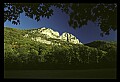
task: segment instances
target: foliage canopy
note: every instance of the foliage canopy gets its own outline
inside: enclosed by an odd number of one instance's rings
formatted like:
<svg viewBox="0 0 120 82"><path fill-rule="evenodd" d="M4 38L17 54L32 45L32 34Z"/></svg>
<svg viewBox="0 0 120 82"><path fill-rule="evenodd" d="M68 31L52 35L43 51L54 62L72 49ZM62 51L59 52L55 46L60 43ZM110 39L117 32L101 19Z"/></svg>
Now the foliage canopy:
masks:
<svg viewBox="0 0 120 82"><path fill-rule="evenodd" d="M26 16L35 20L39 21L40 19L40 17L45 17L49 18L52 14L53 16L53 9L51 9L51 6L53 6L57 8L59 8L64 12L69 15L70 19L68 20L68 24L74 28L82 27L83 25L87 25L88 20L89 21L93 21L91 22L97 23L101 30L102 31L101 36L105 35L109 35L109 31L112 30L117 30L117 4L115 3L111 4L99 3L94 4L90 3L89 4L77 3L33 3L4 3L4 22L8 21L7 20L12 22L12 24L20 24L20 19L19 21L20 15L20 14L24 12Z"/></svg>

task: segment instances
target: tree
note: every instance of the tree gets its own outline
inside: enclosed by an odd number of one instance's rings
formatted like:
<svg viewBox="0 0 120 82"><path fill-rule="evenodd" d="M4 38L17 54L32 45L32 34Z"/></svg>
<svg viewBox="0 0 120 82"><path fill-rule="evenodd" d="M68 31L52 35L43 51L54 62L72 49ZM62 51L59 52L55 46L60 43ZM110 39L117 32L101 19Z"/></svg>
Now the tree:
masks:
<svg viewBox="0 0 120 82"><path fill-rule="evenodd" d="M53 9L50 9L51 6L53 6L57 8L59 8L64 12L70 16L70 18L68 22L70 26L72 26L74 28L82 27L82 26L87 24L88 21L91 21L97 23L101 30L102 31L101 36L105 35L109 35L109 31L112 30L117 30L117 5L116 3L110 4L101 3L93 4L89 3L91 4L74 3L33 3L4 3L4 22L8 21L7 20L12 22L12 24L16 24L17 26L18 22L20 25L20 19L19 21L20 15L21 13L25 12L25 16L29 17L33 19L33 18L38 21L40 20L40 17L45 17L49 18L52 14L53 16Z"/></svg>
<svg viewBox="0 0 120 82"><path fill-rule="evenodd" d="M71 5L71 9L73 10L70 14L70 16L69 25L75 27L73 28L79 27L83 27L81 26L86 25L88 21L92 21L96 23L98 23L98 25L99 25L102 32L104 32L100 34L103 36L103 34L109 35L109 31L112 29L115 30L117 29L117 5L115 4L108 4L100 3L98 4L73 4Z"/></svg>

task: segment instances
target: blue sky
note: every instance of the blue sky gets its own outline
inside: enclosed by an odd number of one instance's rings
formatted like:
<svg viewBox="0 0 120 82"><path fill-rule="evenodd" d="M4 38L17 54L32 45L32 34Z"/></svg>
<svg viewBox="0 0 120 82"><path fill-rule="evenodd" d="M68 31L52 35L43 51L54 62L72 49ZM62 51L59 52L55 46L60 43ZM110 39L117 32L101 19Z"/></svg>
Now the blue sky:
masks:
<svg viewBox="0 0 120 82"><path fill-rule="evenodd" d="M24 13L23 12L20 16L20 25L13 25L11 22L7 21L4 23L4 26L12 27L14 28L25 29L36 28L45 27L50 28L54 30L59 32L60 34L60 35L64 32L68 32L72 34L78 38L82 43L87 43L97 40L102 40L113 41L117 41L117 31L113 31L111 30L109 35L106 35L103 37L100 36L101 31L99 27L98 28L97 24L94 23L89 21L87 25L86 25L81 28L73 29L73 28L69 26L68 22L69 18L69 16L61 11L60 9L56 8L54 8L54 12L52 16L49 19L45 18L41 18L41 19L38 23L37 21L32 19L25 16L24 17Z"/></svg>

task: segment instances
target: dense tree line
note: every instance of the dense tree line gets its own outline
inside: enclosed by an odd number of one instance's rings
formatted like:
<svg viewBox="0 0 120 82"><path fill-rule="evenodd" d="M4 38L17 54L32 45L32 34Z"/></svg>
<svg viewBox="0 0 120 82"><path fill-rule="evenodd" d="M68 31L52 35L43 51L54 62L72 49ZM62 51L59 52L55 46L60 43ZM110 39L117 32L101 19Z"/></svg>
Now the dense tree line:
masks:
<svg viewBox="0 0 120 82"><path fill-rule="evenodd" d="M108 54L106 57L106 58L109 62L113 62L116 63L117 55L117 42L113 41L106 42L104 41L96 41L92 42L85 45L96 48L107 52Z"/></svg>
<svg viewBox="0 0 120 82"><path fill-rule="evenodd" d="M111 64L111 62L115 61L116 53L116 46L112 44L109 43L109 45L104 42L102 46L100 41L99 40L95 47L96 42L90 44L92 45L95 45L94 46L87 45L73 44L72 44L65 42L63 43L62 41L61 45L50 45L37 42L33 41L29 38L26 38L22 36L22 33L24 33L27 31L20 31L17 29L11 29L5 28L4 49L4 62L6 66L24 65L29 65L33 66L36 65L41 66L42 64L51 65L52 64L57 65L55 64L62 65L70 65L95 64L102 64L107 63ZM9 34L10 32L10 36ZM21 37L18 37L19 36Z"/></svg>

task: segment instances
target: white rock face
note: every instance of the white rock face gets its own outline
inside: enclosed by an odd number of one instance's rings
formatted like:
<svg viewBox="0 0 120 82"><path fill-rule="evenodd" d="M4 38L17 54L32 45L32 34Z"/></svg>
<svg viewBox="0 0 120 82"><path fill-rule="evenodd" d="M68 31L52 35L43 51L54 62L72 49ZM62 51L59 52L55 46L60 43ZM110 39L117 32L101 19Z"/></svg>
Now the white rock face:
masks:
<svg viewBox="0 0 120 82"><path fill-rule="evenodd" d="M24 37L28 37L30 35L26 34L25 35Z"/></svg>
<svg viewBox="0 0 120 82"><path fill-rule="evenodd" d="M76 44L81 44L83 43L79 42L79 40L73 35L66 32L64 32L60 37L60 39L65 41L70 42Z"/></svg>
<svg viewBox="0 0 120 82"><path fill-rule="evenodd" d="M37 41L42 43L51 44L53 42L49 41L46 40L41 38L41 37L37 37L35 38L31 38L32 40Z"/></svg>
<svg viewBox="0 0 120 82"><path fill-rule="evenodd" d="M41 37L43 35L44 35L48 38L59 39L60 40L69 42L75 44L81 44L83 43L79 42L79 40L73 35L69 33L65 32L60 36L59 32L55 31L51 30L53 29L42 27L44 28L38 28L40 29L30 31L30 33L34 33L33 34L37 32L38 34L38 36L33 38L34 37L30 38L35 41L40 41L38 42L49 44L53 44L52 40L51 42L46 39ZM27 37L30 35L27 34L23 37ZM60 43L55 43L54 44L56 44L60 45Z"/></svg>
<svg viewBox="0 0 120 82"><path fill-rule="evenodd" d="M58 38L59 37L59 33L55 31L53 31L53 30L48 28L48 29L44 27L45 28L38 29L38 31L39 33L44 34L49 38Z"/></svg>

